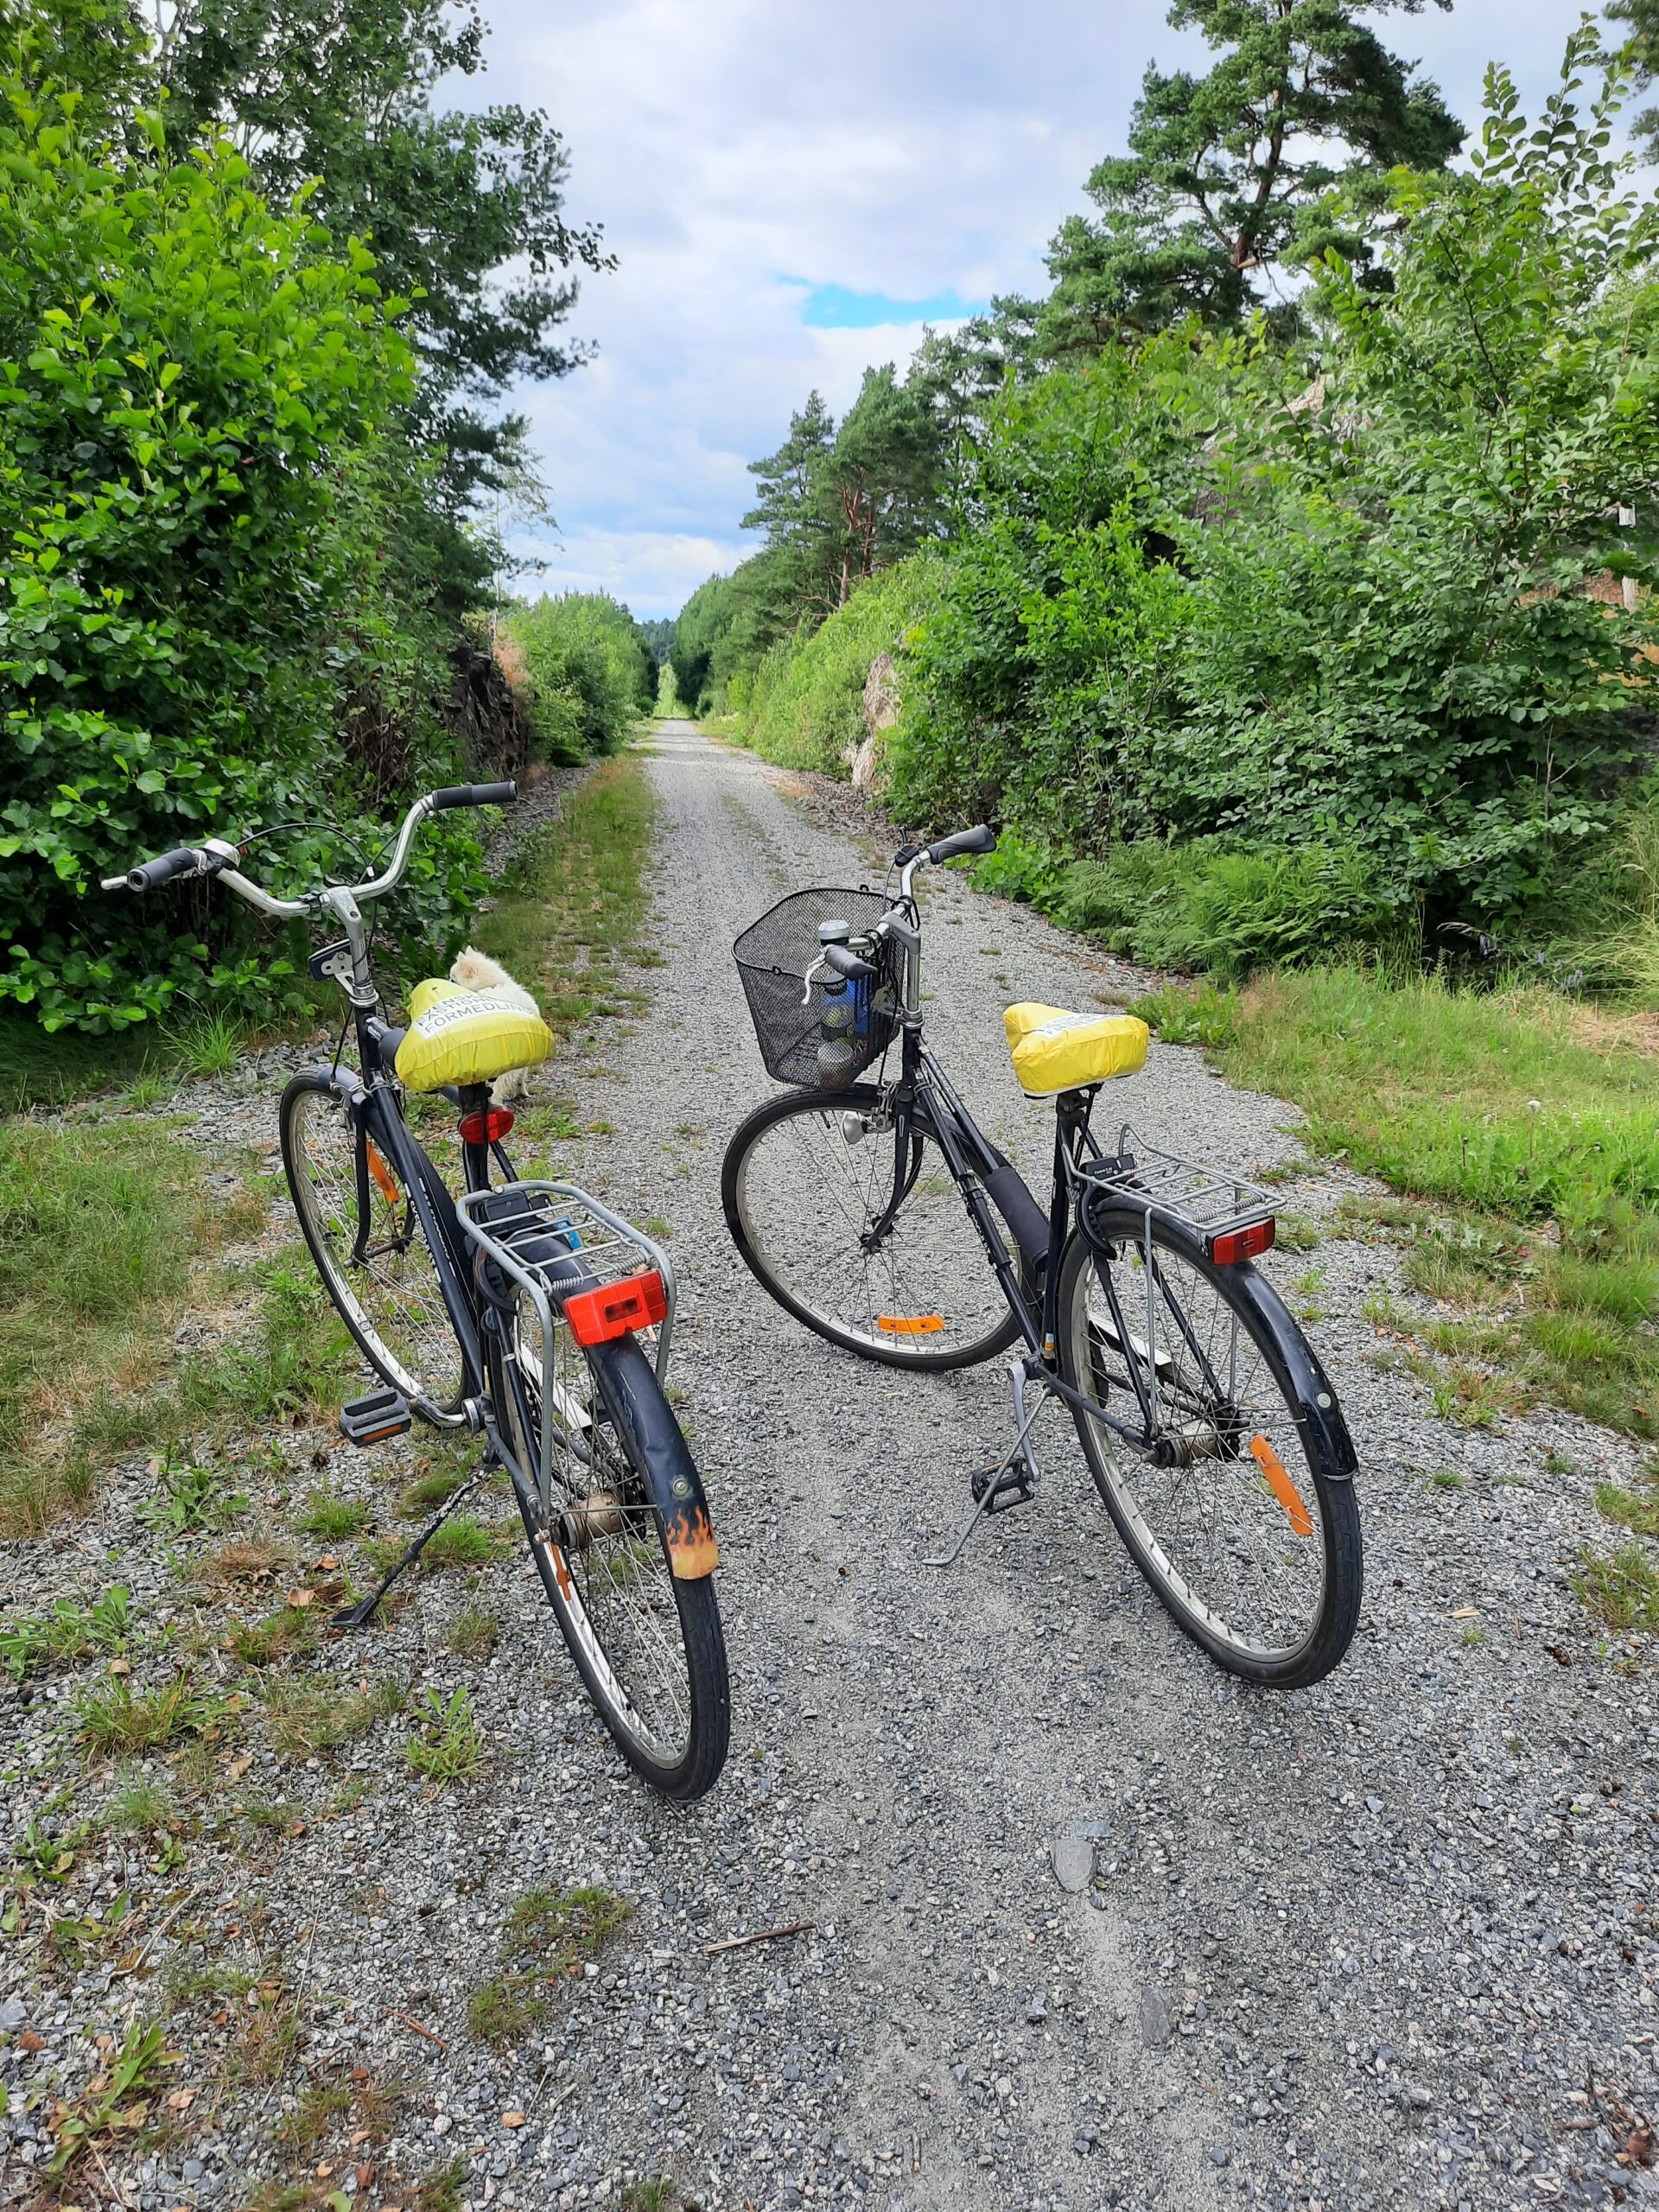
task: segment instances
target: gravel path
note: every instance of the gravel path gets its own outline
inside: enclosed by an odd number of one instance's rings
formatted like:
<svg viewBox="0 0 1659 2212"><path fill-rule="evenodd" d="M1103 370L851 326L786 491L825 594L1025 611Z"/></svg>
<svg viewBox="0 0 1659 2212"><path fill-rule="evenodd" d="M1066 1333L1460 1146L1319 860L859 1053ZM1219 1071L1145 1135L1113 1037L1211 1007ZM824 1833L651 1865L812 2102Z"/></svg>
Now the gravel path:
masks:
<svg viewBox="0 0 1659 2212"><path fill-rule="evenodd" d="M1360 1448L1369 1594L1349 1662L1319 1688L1280 1699L1241 1689L1179 1637L1133 1573L1053 1414L1044 1491L982 1531L950 1574L919 1565L967 1510L966 1471L1003 1448L1008 1414L1001 1370L919 1381L868 1368L815 1340L765 1300L729 1248L718 1209L718 1164L731 1128L766 1089L728 957L736 931L789 888L879 880L886 857L789 804L776 773L677 724L658 732L648 768L662 799L653 1010L557 1069L581 1121L611 1126L559 1150L560 1164L618 1204L669 1218L684 1292L673 1376L715 1506L736 1711L729 1769L702 1806L664 1810L626 1776L587 1709L519 1558L489 1578L504 1631L484 1668L447 1649L461 1587L432 1576L380 1634L323 1654L343 1680L396 1663L442 1694L469 1681L492 1753L481 1777L429 1803L406 1773L400 1724L320 1762L256 1756L303 1827L250 1864L229 1845L198 1847L183 1872L200 1940L247 1943L257 1906L303 2012L298 2055L314 2080L397 2076L406 2093L363 2201L409 2201L403 2183L460 2153L473 2206L625 2204L638 2178L665 2174L709 2211L830 2202L903 2212L1088 2212L1099 2206L1506 2206L1652 2200L1658 1837L1651 1641L1608 1645L1567 1586L1600 1482L1632 1475L1623 1442L1553 1412L1473 1434L1434 1418L1419 1382L1378 1369L1363 1300L1400 1282L1390 1249L1332 1237L1320 1247L1319 1339ZM951 876L925 885L925 971L935 1042L988 1128L1039 1181L1051 1122L1021 1098L1007 1063L1000 1010L1015 996L1084 1006L1135 988L1136 975ZM524 2048L496 2056L468 2037L464 2011L524 1889L587 1880L617 1890L635 1917ZM1228 1087L1193 1052L1154 1046L1147 1074L1121 1086L1124 1113L1168 1143L1261 1166L1299 1161L1292 1109ZM240 2204L292 2086L227 2100L194 2143L130 2165L135 2205ZM35 2020L48 2050L0 2056L17 2090L131 1989L93 1969L59 2002L38 1997L13 1948L0 1953L0 2027ZM1328 1169L1287 1183L1286 1209L1320 1219L1358 1179ZM330 1484L369 1500L385 1496L385 1465L335 1452ZM130 1502L111 1501L79 1543L130 1554ZM29 1763L50 1770L52 1705L18 1711ZM806 1919L810 1930L709 1957L706 1945ZM25 2197L35 2143L21 2133L5 2196ZM358 2178L327 2152L319 2191ZM1274 1255L1283 1284L1309 1262Z"/></svg>

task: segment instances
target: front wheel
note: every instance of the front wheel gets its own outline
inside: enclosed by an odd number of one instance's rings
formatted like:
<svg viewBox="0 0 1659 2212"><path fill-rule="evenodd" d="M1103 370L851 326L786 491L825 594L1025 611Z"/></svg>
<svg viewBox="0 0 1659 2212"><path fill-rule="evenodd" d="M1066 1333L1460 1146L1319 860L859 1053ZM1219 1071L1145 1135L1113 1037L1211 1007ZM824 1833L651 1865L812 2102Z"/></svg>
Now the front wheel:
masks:
<svg viewBox="0 0 1659 2212"><path fill-rule="evenodd" d="M1106 1251L1077 1230L1063 1254L1058 1289L1059 1358L1063 1380L1141 1433L1133 1444L1090 1412L1073 1408L1082 1446L1109 1513L1137 1567L1179 1625L1230 1672L1266 1686L1290 1689L1319 1681L1342 1660L1356 1628L1362 1588L1361 1535L1351 1478L1332 1458L1319 1425L1302 1419L1288 1376L1313 1365L1295 1324L1270 1286L1247 1264L1216 1267L1192 1237L1154 1220L1148 1250L1145 1214L1100 1211L1090 1223ZM1154 1416L1147 1433L1137 1381Z"/></svg>
<svg viewBox="0 0 1659 2212"><path fill-rule="evenodd" d="M460 1404L465 1378L461 1356L437 1271L410 1192L373 1140L359 1130L345 1092L325 1071L308 1070L293 1075L283 1092L278 1114L281 1154L299 1225L323 1285L367 1363L384 1381L411 1400L423 1397L446 1413ZM359 1147L366 1173L367 1221L360 1220Z"/></svg>
<svg viewBox="0 0 1659 2212"><path fill-rule="evenodd" d="M739 1254L770 1296L823 1338L866 1359L900 1368L937 1371L977 1364L1013 1343L1019 1330L948 1164L934 1139L912 1128L903 1163L898 1163L893 1122L876 1089L862 1087L830 1095L793 1091L764 1103L741 1123L726 1151L721 1190L727 1222ZM893 1197L897 1171L905 1186L890 1225L879 1229Z"/></svg>
<svg viewBox="0 0 1659 2212"><path fill-rule="evenodd" d="M538 1424L550 1422L551 1508L544 1524L533 1498L519 1493L526 1534L557 1623L590 1698L631 1766L664 1796L687 1802L704 1796L722 1770L729 1740L730 1695L727 1658L712 1576L676 1577L656 1497L680 1496L690 1453L649 1357L631 1338L587 1352L556 1325L550 1375L544 1372L538 1326L523 1297L486 1333L491 1395L506 1443L532 1491L538 1478Z"/></svg>

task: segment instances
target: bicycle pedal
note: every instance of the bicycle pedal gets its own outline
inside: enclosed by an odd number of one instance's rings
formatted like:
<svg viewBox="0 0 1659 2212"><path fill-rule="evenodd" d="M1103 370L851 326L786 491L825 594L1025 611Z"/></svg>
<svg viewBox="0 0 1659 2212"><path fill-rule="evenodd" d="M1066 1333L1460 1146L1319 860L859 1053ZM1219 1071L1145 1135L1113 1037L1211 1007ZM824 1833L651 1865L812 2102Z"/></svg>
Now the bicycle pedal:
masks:
<svg viewBox="0 0 1659 2212"><path fill-rule="evenodd" d="M338 1425L343 1437L359 1449L410 1430L413 1414L402 1394L390 1388L359 1397L341 1407Z"/></svg>
<svg viewBox="0 0 1659 2212"><path fill-rule="evenodd" d="M997 1464L975 1471L970 1478L970 1489L975 1500L988 1516L1029 1500L1034 1494L1034 1480L1030 1470L1023 1465L1007 1466Z"/></svg>

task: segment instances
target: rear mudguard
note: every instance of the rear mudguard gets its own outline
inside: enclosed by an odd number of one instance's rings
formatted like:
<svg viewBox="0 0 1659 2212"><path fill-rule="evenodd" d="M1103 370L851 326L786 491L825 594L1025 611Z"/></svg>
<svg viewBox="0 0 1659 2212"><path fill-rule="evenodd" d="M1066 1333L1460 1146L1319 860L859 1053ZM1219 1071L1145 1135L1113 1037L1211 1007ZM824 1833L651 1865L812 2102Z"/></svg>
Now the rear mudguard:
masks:
<svg viewBox="0 0 1659 2212"><path fill-rule="evenodd" d="M700 1474L650 1359L635 1338L628 1336L594 1349L591 1355L601 1389L613 1420L625 1423L638 1445L652 1503L660 1516L672 1572L677 1579L690 1580L709 1576L718 1564L719 1554Z"/></svg>

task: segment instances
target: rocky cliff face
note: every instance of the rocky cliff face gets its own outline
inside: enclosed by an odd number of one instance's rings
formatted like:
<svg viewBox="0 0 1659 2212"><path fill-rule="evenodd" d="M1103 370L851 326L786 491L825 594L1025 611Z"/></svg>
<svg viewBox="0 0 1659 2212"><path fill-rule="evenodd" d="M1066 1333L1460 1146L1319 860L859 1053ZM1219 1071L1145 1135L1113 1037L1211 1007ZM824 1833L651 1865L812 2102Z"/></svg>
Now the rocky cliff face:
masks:
<svg viewBox="0 0 1659 2212"><path fill-rule="evenodd" d="M874 791L881 779L880 737L898 720L899 709L897 669L892 654L883 652L871 664L863 690L864 738L849 753L849 775L855 789L867 795Z"/></svg>

